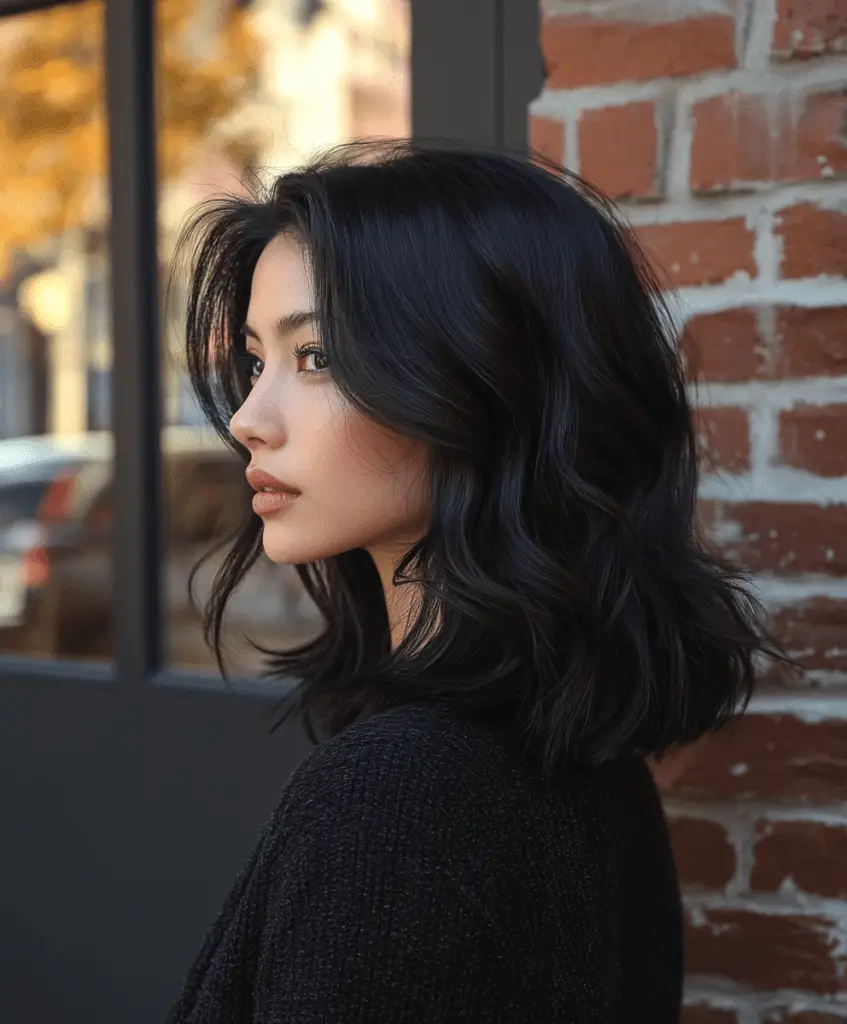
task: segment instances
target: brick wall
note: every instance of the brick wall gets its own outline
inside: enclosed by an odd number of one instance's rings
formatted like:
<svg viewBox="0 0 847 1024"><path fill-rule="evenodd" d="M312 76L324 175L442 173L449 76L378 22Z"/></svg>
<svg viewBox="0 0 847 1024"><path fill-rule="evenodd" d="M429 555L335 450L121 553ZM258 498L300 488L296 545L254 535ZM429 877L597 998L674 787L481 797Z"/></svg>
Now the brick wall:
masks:
<svg viewBox="0 0 847 1024"><path fill-rule="evenodd" d="M808 666L801 679L765 678L748 715L729 731L709 739L685 773L664 792L687 906L686 1024L814 1024L847 1019L847 280L847 0L592 0L549 0L543 7L542 44L548 81L529 111L534 146L584 175L616 198L661 266L684 328L684 349L699 370L698 419L705 454L700 503L711 535L731 557L756 572L757 586L788 649Z"/></svg>

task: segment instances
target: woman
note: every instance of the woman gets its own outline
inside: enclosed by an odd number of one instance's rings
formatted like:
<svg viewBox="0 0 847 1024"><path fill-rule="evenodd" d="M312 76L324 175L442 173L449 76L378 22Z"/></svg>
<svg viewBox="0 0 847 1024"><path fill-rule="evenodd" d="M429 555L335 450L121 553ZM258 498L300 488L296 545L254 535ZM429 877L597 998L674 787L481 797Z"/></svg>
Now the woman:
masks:
<svg viewBox="0 0 847 1024"><path fill-rule="evenodd" d="M701 546L694 521L697 472L691 414L669 319L646 263L607 203L580 179L512 155L400 145L345 148L244 198L224 198L200 208L179 244L193 257L186 346L194 385L208 418L245 459L254 510L220 571L205 625L220 660L220 624L227 598L263 549L273 562L294 565L325 623L316 640L269 656L269 674L295 679L292 703L316 744L312 714L328 735L293 773L171 1012L172 1024L303 1024L678 1021L683 963L680 898L663 811L646 762L718 728L747 705L760 652L781 659L740 576L721 567Z"/></svg>

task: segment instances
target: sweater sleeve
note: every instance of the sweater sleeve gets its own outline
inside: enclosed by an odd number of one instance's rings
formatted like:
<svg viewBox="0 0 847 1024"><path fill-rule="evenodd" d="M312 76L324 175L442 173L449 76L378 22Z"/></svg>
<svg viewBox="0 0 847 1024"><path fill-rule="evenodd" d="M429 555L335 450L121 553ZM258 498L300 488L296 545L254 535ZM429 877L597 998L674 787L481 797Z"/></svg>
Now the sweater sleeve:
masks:
<svg viewBox="0 0 847 1024"><path fill-rule="evenodd" d="M450 829L441 812L437 789L422 766L400 751L392 759L364 754L352 761L336 754L315 761L288 794L300 811L288 815L284 847L266 877L266 918L260 941L253 1019L261 1024L370 1024L518 1020L510 1003L517 983L487 928L483 901L465 889L450 868L458 851L451 849Z"/></svg>

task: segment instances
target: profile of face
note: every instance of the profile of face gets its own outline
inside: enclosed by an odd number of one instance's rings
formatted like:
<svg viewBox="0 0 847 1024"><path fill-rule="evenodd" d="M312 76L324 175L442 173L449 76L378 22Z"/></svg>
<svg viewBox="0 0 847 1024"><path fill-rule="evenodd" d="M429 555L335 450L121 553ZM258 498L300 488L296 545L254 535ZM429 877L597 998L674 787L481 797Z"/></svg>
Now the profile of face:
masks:
<svg viewBox="0 0 847 1024"><path fill-rule="evenodd" d="M248 478L258 469L300 493L283 504L269 496L256 499L257 514L263 518L263 547L270 560L282 564L300 564L328 558L359 547L370 552L383 580L389 579L398 560L426 530L426 453L421 443L390 433L355 410L336 387L319 337L314 292L308 258L294 237L281 234L264 248L254 271L244 333L252 373L250 392L229 423L232 434L251 454Z"/></svg>

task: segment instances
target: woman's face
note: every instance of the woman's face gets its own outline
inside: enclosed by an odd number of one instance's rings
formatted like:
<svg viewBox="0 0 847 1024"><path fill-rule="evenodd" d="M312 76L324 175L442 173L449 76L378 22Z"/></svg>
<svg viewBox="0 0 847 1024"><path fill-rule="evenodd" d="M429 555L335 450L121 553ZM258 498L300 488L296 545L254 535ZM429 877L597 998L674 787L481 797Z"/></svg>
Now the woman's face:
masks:
<svg viewBox="0 0 847 1024"><path fill-rule="evenodd" d="M295 239L282 235L265 247L254 272L245 329L247 351L252 355L252 390L230 421L232 435L252 453L247 479L259 469L301 493L278 510L258 510L264 522L263 545L268 558L277 563L298 564L326 558L357 548L370 551L384 581L407 548L424 534L426 527L426 486L424 445L384 431L351 407L334 385L315 322L307 318L294 319L294 315L314 313L316 306L308 263ZM293 351L298 348L311 350L298 356ZM273 498L259 498L258 502L273 503Z"/></svg>

